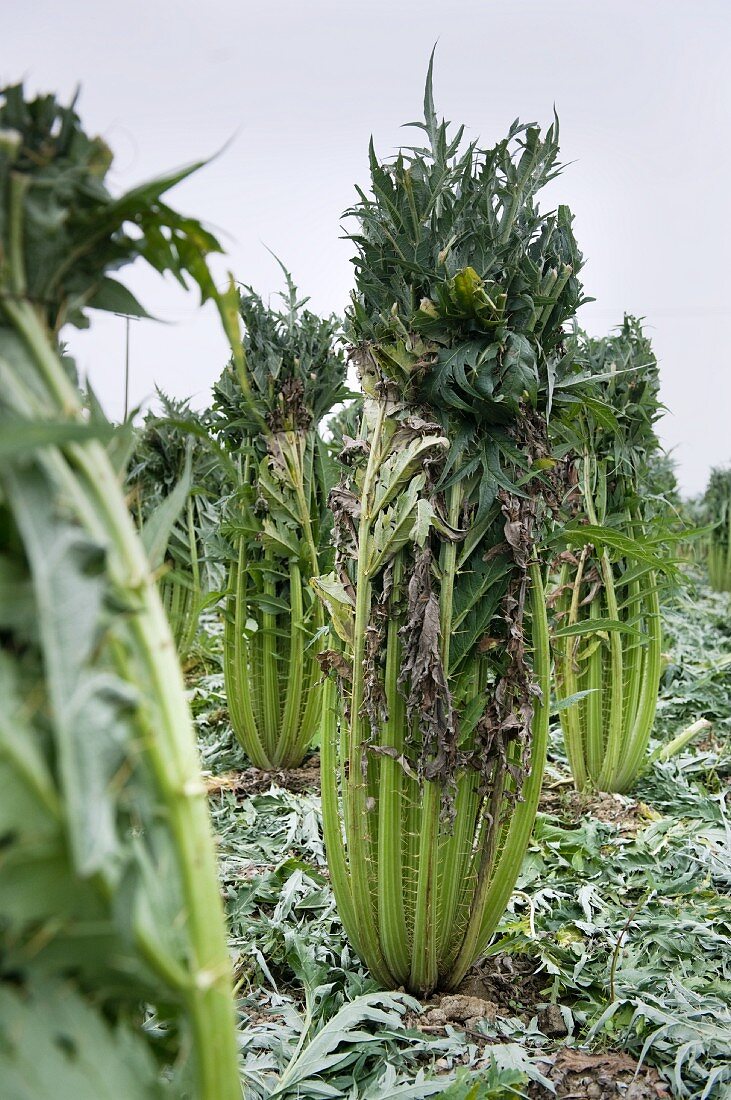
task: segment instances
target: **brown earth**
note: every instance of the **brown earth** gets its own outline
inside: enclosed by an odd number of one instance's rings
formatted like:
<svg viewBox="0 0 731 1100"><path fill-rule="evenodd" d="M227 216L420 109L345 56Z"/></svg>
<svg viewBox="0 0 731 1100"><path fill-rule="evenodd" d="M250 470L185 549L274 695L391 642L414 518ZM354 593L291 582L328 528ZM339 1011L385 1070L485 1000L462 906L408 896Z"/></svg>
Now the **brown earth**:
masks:
<svg viewBox="0 0 731 1100"><path fill-rule="evenodd" d="M625 1100L669 1100L671 1094L655 1069L646 1066L639 1069L637 1062L629 1055L619 1052L590 1053L570 1047L564 1047L553 1056L540 1063L541 1072L554 1084L556 1091L554 1095L548 1089L536 1082L531 1083L527 1093L531 1100L544 1100L553 1095L563 1100L616 1100L621 1097Z"/></svg>
<svg viewBox="0 0 731 1100"><path fill-rule="evenodd" d="M319 755L311 756L300 768L267 771L253 767L238 771L231 771L218 775L203 772L203 779L208 793L212 794L222 790L231 790L246 796L267 792L272 785L297 793L320 793L320 770Z"/></svg>
<svg viewBox="0 0 731 1100"><path fill-rule="evenodd" d="M575 791L569 782L544 786L539 806L540 811L557 817L567 823L573 823L588 815L615 826L623 832L634 833L658 816L649 806L626 797L607 793L587 795ZM220 790L232 790L247 795L267 792L272 785L297 793L320 793L320 770L319 755L315 754L297 768L268 771L252 767L216 775L204 773L203 777L208 793L214 793Z"/></svg>
<svg viewBox="0 0 731 1100"><path fill-rule="evenodd" d="M545 988L551 978L544 973L536 973L536 961L526 956L496 955L482 960L466 976L459 988L460 993L483 998L495 1003L498 1015L505 1017L518 1017L527 1022L538 1012L538 1005L546 1001Z"/></svg>
<svg viewBox="0 0 731 1100"><path fill-rule="evenodd" d="M587 794L578 792L568 783L562 782L544 785L538 811L555 816L567 823L576 823L583 817L589 815L603 822L614 825L623 833L635 833L660 816L653 809L644 803L636 801L626 796L608 793Z"/></svg>
<svg viewBox="0 0 731 1100"><path fill-rule="evenodd" d="M482 1019L492 1023L496 1017L518 1017L526 1023L536 1014L546 1034L566 1034L566 1029L560 1017L561 1031L550 1030L555 1022L546 1009L561 1010L554 1006L546 1006L544 988L549 980L545 974L537 974L535 961L526 957L499 955L484 960L470 971L455 993L435 994L423 1003L423 1015L410 1017L409 1025L428 1032L439 1031L450 1025L475 1033L483 1042L487 1037L476 1028Z"/></svg>

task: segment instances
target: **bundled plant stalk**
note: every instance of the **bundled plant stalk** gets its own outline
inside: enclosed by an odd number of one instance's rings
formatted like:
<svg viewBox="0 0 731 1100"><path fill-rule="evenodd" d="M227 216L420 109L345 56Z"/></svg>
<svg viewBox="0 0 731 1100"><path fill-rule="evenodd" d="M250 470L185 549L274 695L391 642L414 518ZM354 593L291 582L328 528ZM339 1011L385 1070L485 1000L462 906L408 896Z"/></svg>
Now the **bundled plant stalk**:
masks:
<svg viewBox="0 0 731 1100"><path fill-rule="evenodd" d="M87 138L74 111L46 96L27 102L19 86L0 95L0 680L3 704L0 720L0 1077L5 1096L159 1096L172 1094L215 1100L240 1097L230 971L211 828L178 661L154 579L104 442L111 430L90 396L85 410L71 361L59 355L58 334L63 324L86 325L86 306L142 313L131 294L106 273L139 256L183 282L188 272L225 313L230 337L235 340L234 317L212 283L205 258L218 244L198 223L174 213L160 197L192 169L143 185L114 200L104 185L112 155L101 140Z"/></svg>
<svg viewBox="0 0 731 1100"><path fill-rule="evenodd" d="M550 399L563 385L562 325L580 303L580 262L567 207L543 215L534 196L558 171L558 124L542 138L537 127L515 124L495 149L461 148L462 132L436 120L429 68L424 106L427 147L402 151L393 162L380 164L371 147L371 192L349 213L358 219L356 282L348 325L365 398L358 438L344 437L341 481L330 497L335 517L336 569L315 583L329 611L337 646L320 656L327 678L322 745L323 814L328 861L340 915L355 947L383 988L404 987L418 995L455 987L483 951L511 894L532 829L545 761L550 667L546 615L537 548L556 490L559 467L548 454L546 424Z"/></svg>
<svg viewBox="0 0 731 1100"><path fill-rule="evenodd" d="M731 592L731 469L714 468L711 472L708 486L704 495L702 508L704 521L712 528L705 541L705 557L710 586L717 592Z"/></svg>
<svg viewBox="0 0 731 1100"><path fill-rule="evenodd" d="M201 612L225 588L225 577L217 544L220 521L218 502L233 489L230 458L218 453L209 432L206 416L197 414L187 401L177 401L158 391L161 408L159 413L148 415L137 441L128 476L130 502L153 568L160 571L159 590L181 661L188 657L196 635Z"/></svg>
<svg viewBox="0 0 731 1100"><path fill-rule="evenodd" d="M657 360L638 320L628 315L615 335L598 340L577 334L572 350L593 377L592 395L553 421L556 432L571 448L574 489L567 500L574 521L564 535L570 548L563 553L558 588L552 597L560 625L555 631L556 690L559 701L565 704L560 713L568 758L577 789L623 792L631 788L646 762L647 748L654 721L661 672L662 631L658 587L665 542L669 535L669 507L657 490L668 482L658 467L659 444L654 426L661 412Z"/></svg>
<svg viewBox="0 0 731 1100"><path fill-rule="evenodd" d="M323 611L309 583L325 567L330 527L325 503L333 478L330 454L317 429L321 418L344 397L345 358L337 348L338 324L335 318L321 319L305 308L307 299L300 299L287 271L283 311L270 308L249 288L240 295L240 310L245 328L245 366L229 365L214 389L215 422L221 441L237 459L240 485L229 501L224 530L233 548L225 610L224 665L228 709L235 735L254 765L264 769L295 767L301 764L320 722L321 706L318 690L317 640L323 628Z"/></svg>

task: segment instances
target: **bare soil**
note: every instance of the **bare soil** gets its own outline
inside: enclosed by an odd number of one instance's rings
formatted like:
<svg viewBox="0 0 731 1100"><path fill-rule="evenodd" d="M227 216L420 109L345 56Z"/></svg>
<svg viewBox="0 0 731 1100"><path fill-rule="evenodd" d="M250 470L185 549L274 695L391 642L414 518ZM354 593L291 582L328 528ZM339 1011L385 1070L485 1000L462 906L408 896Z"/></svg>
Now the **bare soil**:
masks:
<svg viewBox="0 0 731 1100"><path fill-rule="evenodd" d="M495 1003L498 1015L505 1017L517 1017L527 1022L540 1011L538 1007L546 1000L545 989L551 978L544 973L536 973L537 961L526 956L496 955L483 960L468 973L459 988L459 993L480 997Z"/></svg>
<svg viewBox="0 0 731 1100"><path fill-rule="evenodd" d="M582 817L591 816L603 822L614 825L623 833L634 834L659 816L652 808L645 804L623 795L604 793L586 794L578 792L568 783L544 785L538 811L556 816L565 823L578 823Z"/></svg>
<svg viewBox="0 0 731 1100"><path fill-rule="evenodd" d="M218 775L204 773L203 777L207 792L211 794L223 790L231 790L246 796L263 793L269 790L272 785L297 793L320 793L320 764L318 755L313 755L298 768L267 771L253 767L238 771L231 771Z"/></svg>
<svg viewBox="0 0 731 1100"><path fill-rule="evenodd" d="M470 971L455 993L435 994L423 1003L424 1013L410 1020L411 1026L430 1032L438 1031L449 1025L461 1028L468 1032L473 1031L482 1019L492 1023L499 1016L505 1018L517 1017L526 1023L538 1014L540 1024L547 1035L567 1033L559 1010L555 1005L548 1007L544 990L549 980L545 974L536 974L536 962L526 957L499 955L484 960ZM549 1019L545 1012L548 1008L556 1010L563 1030L551 1032L553 1016ZM485 1035L478 1031L478 1037L485 1042Z"/></svg>
<svg viewBox="0 0 731 1100"><path fill-rule="evenodd" d="M491 1023L498 1017L518 1016L526 1022L537 1015L539 1026L546 1036L560 1042L565 1038L567 1031L560 1005L546 1003L546 984L550 980L544 973L535 973L535 962L526 957L497 955L484 961L467 976L456 994L435 995L425 1003L423 1015L410 1017L406 1024L434 1035L450 1025L483 1042L491 1042L480 1027L482 1021ZM553 1096L566 1100L669 1100L671 1093L653 1067L640 1067L630 1055L613 1051L593 1053L563 1045L555 1053L547 1053L540 1063L541 1072L554 1084L555 1094L537 1082L532 1082L527 1092L531 1100L548 1100Z"/></svg>
<svg viewBox="0 0 731 1100"><path fill-rule="evenodd" d="M531 1100L544 1100L553 1095L564 1100L616 1100L621 1097L625 1100L664 1100L672 1095L655 1069L646 1066L639 1069L637 1062L627 1054L619 1052L590 1053L570 1047L563 1047L552 1058L540 1063L541 1072L553 1082L556 1092L552 1095L548 1089L536 1082L532 1083L527 1091Z"/></svg>

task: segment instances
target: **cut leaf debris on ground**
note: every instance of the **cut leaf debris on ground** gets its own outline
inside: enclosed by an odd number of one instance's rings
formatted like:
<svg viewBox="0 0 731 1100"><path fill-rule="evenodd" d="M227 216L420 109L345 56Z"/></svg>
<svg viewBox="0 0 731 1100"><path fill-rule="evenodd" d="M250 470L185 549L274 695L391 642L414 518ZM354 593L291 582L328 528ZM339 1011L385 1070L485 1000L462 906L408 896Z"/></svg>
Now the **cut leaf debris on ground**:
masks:
<svg viewBox="0 0 731 1100"><path fill-rule="evenodd" d="M346 942L330 889L323 847L315 754L302 767L268 777L234 751L226 723L218 628L209 618L190 690L220 849L223 889L227 899L242 1021L241 1040L246 1096L375 1098L440 1096L455 1098L549 1097L640 1100L679 1097L695 1100L731 1096L731 831L727 803L731 777L731 663L728 658L731 600L694 582L666 607L666 663L654 737L665 742L698 717L712 720L712 729L668 762L652 764L631 795L579 794L572 787L558 728L552 730L552 746L537 823L516 890L487 956L468 976L459 993L418 1002L402 993L380 994Z"/></svg>

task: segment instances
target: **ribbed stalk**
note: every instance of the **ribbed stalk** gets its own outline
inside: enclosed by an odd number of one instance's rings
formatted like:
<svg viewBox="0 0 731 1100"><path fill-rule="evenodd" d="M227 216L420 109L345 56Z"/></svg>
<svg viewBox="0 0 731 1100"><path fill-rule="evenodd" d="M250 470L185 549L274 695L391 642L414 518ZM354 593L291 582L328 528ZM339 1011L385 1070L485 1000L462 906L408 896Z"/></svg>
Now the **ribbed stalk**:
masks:
<svg viewBox="0 0 731 1100"><path fill-rule="evenodd" d="M530 599L534 678L542 693L535 702L530 753L530 771L521 790L521 800L512 808L509 826L503 833L504 839L492 864L492 875L485 875L474 898L472 914L458 953L442 983L448 988L455 989L487 944L495 930L513 891L531 835L541 790L547 749L550 705L550 649L544 593L539 564L534 562L529 565L531 592Z"/></svg>
<svg viewBox="0 0 731 1100"><path fill-rule="evenodd" d="M534 669L542 695L535 708L529 774L521 792L521 801L508 811L503 802L504 781L501 773L486 801L478 795L479 777L470 771L459 778L454 831L450 832L441 819L441 787L436 781L425 782L421 790L405 775L402 764L388 755L378 755L378 807L377 880L374 884L370 867L369 814L361 764L364 748L361 722L354 721L362 699L362 650L354 641L353 690L349 703L348 740L340 749L348 752L343 814L339 813L337 790L337 723L333 682L326 687L322 750L324 828L332 883L345 928L378 982L388 988L403 984L422 995L436 987L455 988L494 930L512 891L530 835L540 790L547 743L549 676L550 665L545 604L539 566L530 566ZM388 621L385 681L390 713L380 743L399 755L405 743L403 704L396 684L400 659L397 616ZM368 611L364 568L358 577L354 640ZM448 586L441 591L446 660L449 656L451 600ZM443 583L453 562L451 543L440 570ZM409 860L409 832L413 831L417 861ZM415 873L417 877L413 910L407 905ZM473 686L479 688L481 679L477 668L470 673ZM361 518L361 534L365 545L368 522ZM394 587L401 576L401 563L397 564ZM446 851L454 855L453 864L444 859Z"/></svg>
<svg viewBox="0 0 731 1100"><path fill-rule="evenodd" d="M561 638L557 658L557 693L559 700L568 698L580 688L590 691L586 699L561 710L560 715L570 766L578 791L590 785L601 791L623 792L631 788L643 768L656 708L661 665L662 629L656 573L651 569L630 571L629 564L622 573L613 566L605 549L598 555L602 586L582 613L581 586L588 547L584 547L573 579L571 598L568 608L568 626L605 618L623 623L626 629L610 628L581 636L585 653L582 658L577 638ZM569 568L563 565L560 578L561 589L569 583ZM592 501L586 505L590 522L597 523ZM628 523L640 523L636 516L628 516ZM566 610L567 602L564 596L558 605Z"/></svg>
<svg viewBox="0 0 731 1100"><path fill-rule="evenodd" d="M469 772L458 778L454 825L448 837L441 836L438 844L439 900L436 950L439 960L444 959L454 939L455 921L459 900L467 882L480 799L477 776ZM448 543L443 547L441 564L442 583L440 606L440 615L442 635L442 655L445 668L449 669L450 647L453 628L452 616L453 596L457 555L456 543ZM461 484L457 483L450 488L448 503L448 517L450 525L457 527L463 494ZM471 691L474 696L482 694L484 687L479 674L480 658L476 657L468 675L471 679Z"/></svg>
<svg viewBox="0 0 731 1100"><path fill-rule="evenodd" d="M364 745L365 719L363 715L365 640L371 612L371 588L367 566L371 554L372 494L380 451L385 411L381 404L371 440L371 447L362 490L362 510L359 534L356 585L356 600L353 633L353 677L348 728L347 758L348 762L347 801L344 805L353 903L358 921L358 938L369 966L378 980L388 988L396 985L382 952L375 909L377 885L372 859L371 812L367 804L366 758Z"/></svg>
<svg viewBox="0 0 731 1100"><path fill-rule="evenodd" d="M184 987L179 991L187 1006L192 1029L198 1082L197 1094L203 1100L236 1100L240 1095L229 962L212 836L193 732L176 652L160 598L110 460L102 446L92 442L67 447L73 466L63 463L70 499L85 498L78 512L84 523L90 519L105 535L116 580L136 609L129 619L135 666L155 701L155 727L145 744L168 826L174 838L184 905L184 920L191 953ZM83 418L78 398L53 351L49 335L30 303L5 299L0 306L21 337L53 404L55 414L75 419Z"/></svg>
<svg viewBox="0 0 731 1100"><path fill-rule="evenodd" d="M244 540L240 537L238 547L238 560L232 564L229 573L228 597L226 603L224 627L224 681L229 715L234 733L254 765L265 770L271 768L271 763L260 740L252 703L250 688L249 662L250 654L244 635L247 616L245 550Z"/></svg>
<svg viewBox="0 0 731 1100"><path fill-rule="evenodd" d="M590 693L586 698L583 711L586 723L586 769L594 782L601 771L605 748L605 735L603 717L604 686L603 677L605 642L597 637L593 644L593 650L587 658L585 679L581 682ZM595 598L589 606L589 620L601 618L603 609L599 598Z"/></svg>
<svg viewBox="0 0 731 1100"><path fill-rule="evenodd" d="M430 990L436 986L439 974L438 944L439 940L438 911L442 901L437 889L439 874L438 866L442 789L440 783L426 781L424 785L421 820L417 886L414 919L410 987L423 991ZM448 541L442 545L440 564L440 616L441 658L444 669L449 670L453 599L457 550L456 542ZM462 496L462 486L457 482L451 486L448 496L448 518L452 526L457 526Z"/></svg>
<svg viewBox="0 0 731 1100"><path fill-rule="evenodd" d="M289 624L289 649L286 678L286 693L281 725L281 738L278 744L272 746L272 758L276 766L290 758L296 742L300 715L304 674L304 611L302 593L302 577L298 563L291 561L289 567L290 613Z"/></svg>
<svg viewBox="0 0 731 1100"><path fill-rule="evenodd" d="M323 613L319 603L311 603L307 580L320 570L306 489L305 462L312 462L312 438L301 432L281 432L277 437L280 454L285 464L295 503L290 514L297 522L304 547L303 557L285 560L268 545L252 564L246 560L246 538L240 538L238 558L230 572L224 639L224 662L228 703L234 733L249 758L257 766L265 770L299 767L314 737L320 717L317 684L321 676L315 648L308 644L308 636L314 636L323 625ZM246 569L260 570L262 605L258 605L256 584L249 581ZM275 610L272 602L285 596L290 604L287 610ZM249 617L258 620L258 629L248 635L244 627ZM251 474L247 463L244 483Z"/></svg>
<svg viewBox="0 0 731 1100"><path fill-rule="evenodd" d="M624 718L626 727L631 729L636 720L643 674L646 664L646 649L644 640L627 638L626 648L624 702L625 706L625 714ZM626 622L632 627L636 627L642 622L643 600L643 589L640 578L635 578L626 583L627 596L624 609Z"/></svg>
<svg viewBox="0 0 731 1100"><path fill-rule="evenodd" d="M261 625L263 713L263 727L260 733L266 757L273 762L280 728L280 679L278 662L277 613L266 606L261 615ZM263 578L263 592L265 597L276 598L276 584L272 572L274 565L273 555L270 549L264 551Z"/></svg>
<svg viewBox="0 0 731 1100"><path fill-rule="evenodd" d="M349 866L343 834L343 823L338 795L338 763L340 735L339 724L339 710L336 697L336 685L332 679L326 678L321 695L323 716L321 747L321 799L324 839L331 885L337 902L338 912L349 939L358 953L366 957L360 938L360 924L354 901ZM345 784L342 791L345 797Z"/></svg>
<svg viewBox="0 0 731 1100"><path fill-rule="evenodd" d="M641 684L634 722L630 728L623 762L614 780L614 790L623 793L632 787L643 767L653 726L657 703L659 683L662 669L662 622L656 577L653 573L648 576L648 583L645 587L645 620L647 624L648 636L643 662Z"/></svg>
<svg viewBox="0 0 731 1100"><path fill-rule="evenodd" d="M575 703L561 712L561 720L568 760L577 789L581 791L587 786L588 780L581 723L582 708ZM578 639L568 636L560 643L557 658L557 690L560 698L569 698L577 694L579 687L576 665L576 650L579 644ZM579 617L580 589L588 548L584 547L580 556L575 577L570 587L570 596L563 595L558 609L568 612L567 626L577 624ZM559 583L562 590L569 588L569 566L564 564L561 571Z"/></svg>
<svg viewBox="0 0 731 1100"><path fill-rule="evenodd" d="M711 533L708 543L707 564L710 585L715 591L726 592L731 591L731 501L728 502L726 528L723 534L725 539L725 547L722 540L715 537L715 532Z"/></svg>
<svg viewBox="0 0 731 1100"><path fill-rule="evenodd" d="M624 718L624 656L621 633L614 630L610 632L610 680L609 684L610 706L603 763L596 781L599 789L606 790L620 763L623 746ZM608 618L615 620L619 619L619 613L612 565L609 559L608 553L604 549L600 560Z"/></svg>
<svg viewBox="0 0 731 1100"><path fill-rule="evenodd" d="M183 617L185 624L181 631L181 636L178 642L179 655L183 658L188 655L195 639L197 631L201 608L201 577L193 499L189 499L187 511L187 522L188 548L190 557L191 587L186 590L186 610Z"/></svg>
<svg viewBox="0 0 731 1100"><path fill-rule="evenodd" d="M436 987L438 976L437 936L437 866L441 793L440 785L433 781L426 781L423 788L419 839L417 885L412 938L410 980L409 988L425 993L432 991Z"/></svg>
<svg viewBox="0 0 731 1100"><path fill-rule="evenodd" d="M410 971L410 958L404 899L404 874L402 832L407 817L404 802L405 775L402 763L385 754L380 761L378 852L378 902L379 932L384 956L397 983L407 983ZM398 618L392 614L387 626L385 684L388 718L383 727L381 745L399 755L404 752L405 732L405 701L397 683L401 659ZM398 592L403 572L403 558L400 552L394 560L393 580L394 588Z"/></svg>
<svg viewBox="0 0 731 1100"><path fill-rule="evenodd" d="M459 778L455 810L455 821L451 835L441 838L439 858L439 903L438 955L440 959L447 958L456 932L468 918L471 905L470 886L470 867L472 860L472 851L481 799L478 792L479 780L476 775L468 773ZM467 911L465 916L461 913L464 907Z"/></svg>

